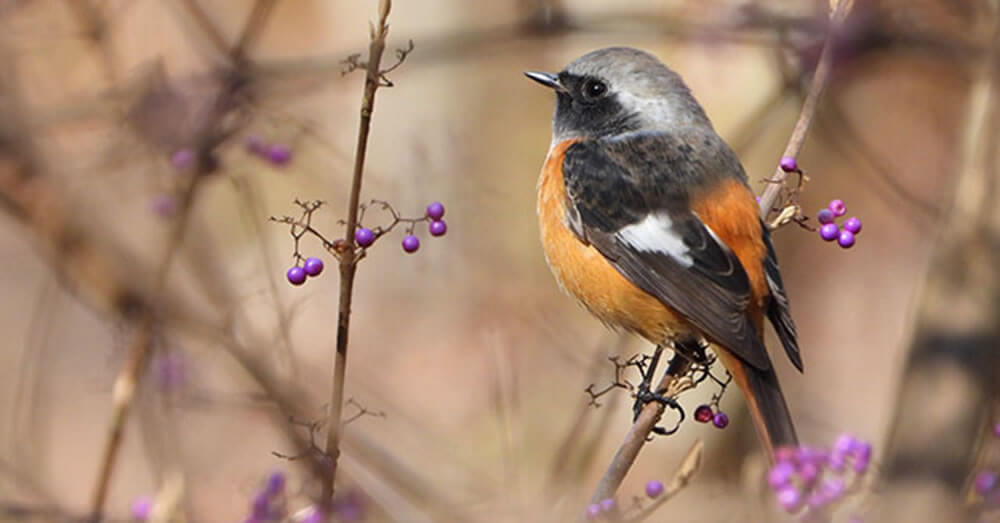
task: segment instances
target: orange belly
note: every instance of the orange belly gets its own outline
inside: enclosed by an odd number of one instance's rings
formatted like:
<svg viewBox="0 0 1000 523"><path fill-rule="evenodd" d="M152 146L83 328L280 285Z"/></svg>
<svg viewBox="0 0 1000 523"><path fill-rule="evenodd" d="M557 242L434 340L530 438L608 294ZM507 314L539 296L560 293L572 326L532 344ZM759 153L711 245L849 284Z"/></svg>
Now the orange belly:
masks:
<svg viewBox="0 0 1000 523"><path fill-rule="evenodd" d="M562 171L562 161L566 148L573 144L570 140L555 146L549 153L539 179L537 207L540 224L541 239L546 260L560 286L579 301L593 314L608 325L637 333L654 343L662 343L674 335L692 333L691 329L686 322L658 299L638 288L623 276L594 247L584 244L566 225L566 194Z"/></svg>

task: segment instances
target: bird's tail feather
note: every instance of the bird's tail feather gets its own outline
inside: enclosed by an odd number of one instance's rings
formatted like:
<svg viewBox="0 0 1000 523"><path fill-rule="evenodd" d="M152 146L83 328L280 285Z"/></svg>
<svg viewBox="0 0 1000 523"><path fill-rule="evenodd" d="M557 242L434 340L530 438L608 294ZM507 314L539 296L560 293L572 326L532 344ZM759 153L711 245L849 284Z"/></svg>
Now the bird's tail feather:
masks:
<svg viewBox="0 0 1000 523"><path fill-rule="evenodd" d="M737 357L722 351L718 351L723 363L732 375L734 380L742 391L758 434L772 463L775 456L775 449L784 446L796 446L798 441L790 413L781 390L773 365L766 370L762 370L749 366Z"/></svg>

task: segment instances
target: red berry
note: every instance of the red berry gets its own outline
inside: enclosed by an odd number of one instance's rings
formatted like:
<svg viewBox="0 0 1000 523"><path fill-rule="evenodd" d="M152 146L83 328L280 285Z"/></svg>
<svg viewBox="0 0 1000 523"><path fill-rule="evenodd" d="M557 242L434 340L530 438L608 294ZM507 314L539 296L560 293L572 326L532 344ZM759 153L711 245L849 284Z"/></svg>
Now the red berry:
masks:
<svg viewBox="0 0 1000 523"><path fill-rule="evenodd" d="M713 419L713 415L712 408L708 405L701 405L696 408L694 416L696 421L703 423L707 423Z"/></svg>

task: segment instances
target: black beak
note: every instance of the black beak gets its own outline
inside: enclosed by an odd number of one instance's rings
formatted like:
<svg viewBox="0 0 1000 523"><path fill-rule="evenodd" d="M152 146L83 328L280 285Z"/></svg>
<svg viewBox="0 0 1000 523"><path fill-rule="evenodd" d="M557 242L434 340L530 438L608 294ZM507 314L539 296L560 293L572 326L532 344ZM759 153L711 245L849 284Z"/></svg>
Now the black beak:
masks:
<svg viewBox="0 0 1000 523"><path fill-rule="evenodd" d="M559 80L558 75L550 73L528 71L523 74L529 78L545 86L553 89L557 91L565 91L564 87Z"/></svg>

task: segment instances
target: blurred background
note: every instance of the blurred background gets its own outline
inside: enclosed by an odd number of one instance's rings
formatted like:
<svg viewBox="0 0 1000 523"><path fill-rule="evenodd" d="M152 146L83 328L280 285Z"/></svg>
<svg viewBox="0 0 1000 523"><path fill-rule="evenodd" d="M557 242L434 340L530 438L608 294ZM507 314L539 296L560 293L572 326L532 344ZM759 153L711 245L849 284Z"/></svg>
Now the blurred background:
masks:
<svg viewBox="0 0 1000 523"><path fill-rule="evenodd" d="M367 50L368 22L377 16L376 1L278 1L256 29L246 30L257 8L252 0L10 0L0 2L0 243L0 428L0 500L9 519L67 519L87 514L111 417L112 384L138 328L131 307L150 289L178 214L188 212L179 194L187 178L176 152L200 146L206 119L215 118L226 131L207 159L213 166L198 184L153 329L150 371L141 384L110 485L106 517L127 521L133 499L182 483L181 512L189 521L240 521L268 472L286 470L293 510L307 505L316 488L308 470L307 429L287 422L322 420L329 395L339 285L335 261L315 238L304 237L300 252L325 259L327 271L298 288L284 281L295 248L288 227L267 218L300 214L293 199L326 201L311 223L331 241L343 235L364 72L342 75L342 59ZM585 386L605 386L615 377L608 356L650 352L647 342L610 332L559 291L541 255L535 212L535 183L550 140L553 94L521 76L524 70L556 71L586 51L615 44L639 47L655 54L683 76L719 131L741 157L755 191L762 192L784 149L825 37L829 3L812 1L395 0L385 62L412 39L415 48L377 97L361 201L384 199L403 215L418 217L432 200L445 203L448 234L432 239L420 223L421 249L405 255L398 229L369 249L356 277L346 395L371 412L347 424L340 478L342 488L360 494L373 521L557 521L575 519L631 423L631 397L619 389L589 408ZM835 50L832 78L799 162L809 179L798 199L807 217L839 197L865 225L853 249L843 249L792 223L775 233L775 242L801 340L806 371L799 375L778 351L773 355L802 441L827 446L843 431L873 442L878 463L896 416L918 297L958 182L971 91L994 37L995 1L857 1ZM761 477L765 465L739 393L731 389L720 404L733 421L725 431L689 421L673 436L656 438L645 447L619 493L625 504L651 479L668 480L695 439L705 440L702 470L651 521L766 521L779 517ZM274 163L246 149L248 139L289 147L290 161ZM717 389L704 385L681 398L690 413ZM373 209L364 216L365 226L388 225L391 216ZM840 518L868 504L875 490L858 495ZM248 34L239 57L225 52ZM960 384L938 382L942 395ZM272 454L307 455L292 462Z"/></svg>

